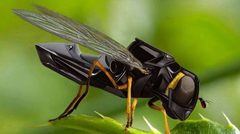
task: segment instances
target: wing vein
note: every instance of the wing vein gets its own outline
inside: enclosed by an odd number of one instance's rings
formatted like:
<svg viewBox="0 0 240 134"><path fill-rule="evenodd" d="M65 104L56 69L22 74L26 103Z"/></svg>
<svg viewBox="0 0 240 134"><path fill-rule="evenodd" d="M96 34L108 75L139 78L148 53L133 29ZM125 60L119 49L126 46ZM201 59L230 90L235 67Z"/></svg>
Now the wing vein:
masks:
<svg viewBox="0 0 240 134"><path fill-rule="evenodd" d="M134 67L140 70L144 70L143 67L142 63L137 59L123 46L117 42L106 35L90 27L83 24L77 23L74 21L64 16L47 9L43 7L37 6L37 8L42 14L37 13L20 9L14 10L15 13L25 20L36 26L41 28L62 38L72 42L75 43L82 45L88 48L96 51L100 53L105 54L114 58L115 59L132 67Z"/></svg>

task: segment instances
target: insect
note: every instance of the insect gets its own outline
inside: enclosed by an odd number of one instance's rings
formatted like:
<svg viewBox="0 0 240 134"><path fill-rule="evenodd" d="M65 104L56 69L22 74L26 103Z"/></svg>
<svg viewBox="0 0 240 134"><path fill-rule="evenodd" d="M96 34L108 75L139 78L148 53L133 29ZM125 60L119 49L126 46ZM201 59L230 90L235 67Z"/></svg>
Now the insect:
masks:
<svg viewBox="0 0 240 134"><path fill-rule="evenodd" d="M167 119L167 115L173 119L186 120L194 109L198 99L199 89L199 82L198 78L195 74L180 66L172 56L146 43L139 39L135 39L128 48L126 48L106 35L86 25L78 23L66 17L55 12L40 6L35 6L41 13L37 13L20 9L15 9L14 12L15 13L25 20L36 26L73 43L45 43L36 45L37 52L43 65L72 80L80 85L79 92L62 114L56 118L49 121L52 121L63 118L71 114L76 109L79 104L86 96L89 90L89 86L93 86L108 92L112 94L126 99L127 103L126 109L127 111L127 119L126 128L131 127L132 125L134 111L137 104L138 98L150 98L148 105L154 109L162 112L164 116L165 128L166 133L170 133ZM100 53L100 56L95 56L82 54L76 44L79 44ZM156 104L157 101L161 101L161 105ZM87 86L84 91L83 85Z"/></svg>

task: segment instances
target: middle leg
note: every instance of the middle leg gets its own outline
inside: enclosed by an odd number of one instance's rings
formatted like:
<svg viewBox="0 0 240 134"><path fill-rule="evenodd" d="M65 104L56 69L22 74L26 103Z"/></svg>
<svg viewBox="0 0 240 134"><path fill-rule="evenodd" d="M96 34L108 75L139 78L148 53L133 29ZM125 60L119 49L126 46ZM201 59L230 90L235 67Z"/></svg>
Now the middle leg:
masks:
<svg viewBox="0 0 240 134"><path fill-rule="evenodd" d="M126 107L127 115L127 121L126 128L131 127L132 125L132 123L134 111L136 107L137 103L137 99L135 97L132 104L131 101L132 93L131 95L132 90L131 92L132 84L132 77L130 76L128 76L128 80L126 84L121 85L117 85L116 81L114 79L111 75L104 67L99 61L96 61L94 62L97 67L102 71L105 73L105 74L109 79L115 88L119 90L126 90L127 88L127 109Z"/></svg>
<svg viewBox="0 0 240 134"><path fill-rule="evenodd" d="M130 127L131 127L133 123L134 113L136 108L137 102L138 104L138 99L136 98L134 98L132 103L131 106L132 104L131 109L131 114Z"/></svg>
<svg viewBox="0 0 240 134"><path fill-rule="evenodd" d="M127 90L127 121L126 128L127 128L131 127L132 123L132 109L131 98L131 94L132 90L131 92L132 82L132 77L130 76L128 77Z"/></svg>

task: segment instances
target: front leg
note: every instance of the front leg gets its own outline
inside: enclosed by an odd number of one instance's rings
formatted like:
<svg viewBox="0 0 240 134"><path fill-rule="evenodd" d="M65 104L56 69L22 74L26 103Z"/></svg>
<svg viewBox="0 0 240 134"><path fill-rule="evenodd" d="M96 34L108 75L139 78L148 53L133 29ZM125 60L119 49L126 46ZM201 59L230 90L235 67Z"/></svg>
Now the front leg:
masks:
<svg viewBox="0 0 240 134"><path fill-rule="evenodd" d="M158 111L162 112L164 117L164 122L165 130L165 134L170 134L170 130L168 122L166 110L161 106L157 106L156 104L153 104L160 99L157 98L155 97L151 99L148 103L149 107Z"/></svg>

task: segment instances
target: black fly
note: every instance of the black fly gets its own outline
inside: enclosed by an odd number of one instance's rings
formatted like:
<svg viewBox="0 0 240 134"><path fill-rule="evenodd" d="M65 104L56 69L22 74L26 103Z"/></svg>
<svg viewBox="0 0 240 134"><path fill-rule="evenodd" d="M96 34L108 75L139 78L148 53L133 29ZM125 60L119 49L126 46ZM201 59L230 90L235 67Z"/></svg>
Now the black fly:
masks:
<svg viewBox="0 0 240 134"><path fill-rule="evenodd" d="M174 119L186 120L195 108L198 99L199 89L199 82L197 76L179 65L172 56L138 39L132 42L128 48L126 48L122 45L104 34L86 25L78 23L64 16L49 10L43 7L37 6L36 7L40 13L37 13L19 9L14 10L15 13L25 20L32 24L73 43L74 44L58 43L45 43L36 45L36 48L41 61L45 66L74 81L81 86L77 95L63 113L55 119L49 120L52 121L66 117L73 112L81 101L87 94L89 89L89 85L96 87L123 98L126 98L127 102L127 123L126 127L130 127L132 125L133 113L137 104L137 98L150 98L148 104L151 108L163 112L165 117L167 115ZM100 53L100 56L94 56L82 54L76 44L79 44ZM160 106L153 104L158 101L162 101L162 105ZM165 125L166 133L170 133L168 125ZM86 85L85 91L82 89L82 85ZM201 104L205 107L205 102L201 100ZM167 124L167 118L165 118L165 124Z"/></svg>

